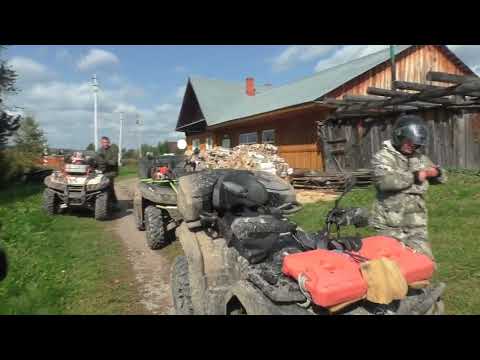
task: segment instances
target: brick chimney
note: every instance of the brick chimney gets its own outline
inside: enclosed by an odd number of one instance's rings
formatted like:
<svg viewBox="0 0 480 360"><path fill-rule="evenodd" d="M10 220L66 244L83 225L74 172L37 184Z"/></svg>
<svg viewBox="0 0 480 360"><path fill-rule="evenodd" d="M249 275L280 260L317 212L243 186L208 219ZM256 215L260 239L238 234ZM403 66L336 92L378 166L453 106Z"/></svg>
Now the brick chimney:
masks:
<svg viewBox="0 0 480 360"><path fill-rule="evenodd" d="M246 94L249 96L254 96L256 91L255 89L254 78L250 77L249 77L247 78L246 79Z"/></svg>

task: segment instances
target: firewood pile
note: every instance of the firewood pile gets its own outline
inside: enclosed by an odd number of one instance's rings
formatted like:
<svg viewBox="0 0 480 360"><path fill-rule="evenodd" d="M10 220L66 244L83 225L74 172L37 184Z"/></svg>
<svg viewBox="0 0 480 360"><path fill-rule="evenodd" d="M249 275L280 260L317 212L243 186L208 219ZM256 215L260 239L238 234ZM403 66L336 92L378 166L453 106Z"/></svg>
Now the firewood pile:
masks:
<svg viewBox="0 0 480 360"><path fill-rule="evenodd" d="M270 144L253 144L249 145L243 144L230 149L215 147L200 154L201 163L205 168L216 169L223 169L230 168L235 169L256 170L267 171L285 178L288 174L289 165L285 160L278 155L278 148Z"/></svg>
<svg viewBox="0 0 480 360"><path fill-rule="evenodd" d="M354 177L356 181L356 187L366 187L373 183L373 172L368 169L361 169L348 173L330 173L332 174L324 173L323 174L317 173L311 173L307 172L303 173L296 173L291 176L291 182L295 189L328 190L341 191L345 188L346 180L350 177Z"/></svg>

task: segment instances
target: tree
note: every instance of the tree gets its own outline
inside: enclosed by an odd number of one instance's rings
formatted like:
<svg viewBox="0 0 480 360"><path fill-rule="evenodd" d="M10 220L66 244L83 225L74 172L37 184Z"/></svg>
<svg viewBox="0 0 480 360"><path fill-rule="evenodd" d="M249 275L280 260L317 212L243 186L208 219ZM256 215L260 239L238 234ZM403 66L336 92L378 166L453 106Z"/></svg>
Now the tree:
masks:
<svg viewBox="0 0 480 360"><path fill-rule="evenodd" d="M38 123L33 117L29 116L20 121L20 126L18 130L15 135L14 139L16 146L17 150L22 153L26 153L34 155L39 155L43 153L44 145L46 142L45 136Z"/></svg>
<svg viewBox="0 0 480 360"><path fill-rule="evenodd" d="M159 155L166 154L164 153L169 153L169 149L167 140L162 142L158 142L157 147L158 151L157 149Z"/></svg>
<svg viewBox="0 0 480 360"><path fill-rule="evenodd" d="M87 151L95 151L95 145L92 143L90 143L86 148Z"/></svg>
<svg viewBox="0 0 480 360"><path fill-rule="evenodd" d="M16 93L15 83L17 75L12 69L7 66L5 61L0 59L0 151L7 144L8 138L12 136L19 127L20 116L14 116L9 114L5 111L5 107L2 99L5 94L12 93ZM0 52L3 50L4 46L0 46Z"/></svg>
<svg viewBox="0 0 480 360"><path fill-rule="evenodd" d="M125 151L124 152L123 158L126 159L137 159L138 157L138 151L134 149L129 149Z"/></svg>

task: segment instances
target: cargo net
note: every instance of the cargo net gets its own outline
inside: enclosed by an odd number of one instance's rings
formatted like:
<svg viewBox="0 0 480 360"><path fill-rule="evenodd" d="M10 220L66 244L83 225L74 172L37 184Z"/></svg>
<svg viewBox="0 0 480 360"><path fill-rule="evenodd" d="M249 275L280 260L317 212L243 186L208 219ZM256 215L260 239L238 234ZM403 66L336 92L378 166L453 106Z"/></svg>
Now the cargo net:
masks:
<svg viewBox="0 0 480 360"><path fill-rule="evenodd" d="M242 144L231 149L220 147L213 148L200 153L198 161L199 168L216 169L231 169L254 170L265 171L283 177L287 177L289 172L291 171L288 163L283 158L278 155L278 148L270 144ZM189 153L185 155L191 155L191 151Z"/></svg>

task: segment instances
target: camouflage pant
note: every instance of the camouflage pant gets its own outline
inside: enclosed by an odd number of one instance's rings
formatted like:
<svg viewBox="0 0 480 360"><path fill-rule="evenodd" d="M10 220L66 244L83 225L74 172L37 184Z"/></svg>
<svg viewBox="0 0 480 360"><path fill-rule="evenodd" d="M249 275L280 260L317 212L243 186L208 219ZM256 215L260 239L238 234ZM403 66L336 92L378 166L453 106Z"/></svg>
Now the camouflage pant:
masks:
<svg viewBox="0 0 480 360"><path fill-rule="evenodd" d="M114 181L114 176L110 176L112 175L108 176L107 175L108 179L109 177L110 183L108 190L111 199L114 204L118 203L118 200L115 192Z"/></svg>
<svg viewBox="0 0 480 360"><path fill-rule="evenodd" d="M427 228L423 226L415 227L411 227L397 228L380 225L374 226L374 227L378 234L382 235L396 238L406 245L420 253L424 254L434 260L434 258L431 247L430 243L428 241L428 237Z"/></svg>

